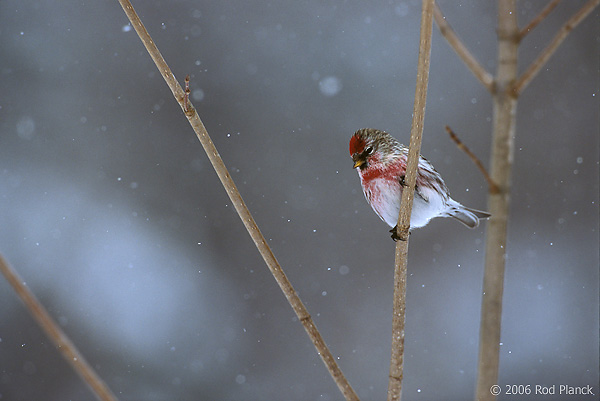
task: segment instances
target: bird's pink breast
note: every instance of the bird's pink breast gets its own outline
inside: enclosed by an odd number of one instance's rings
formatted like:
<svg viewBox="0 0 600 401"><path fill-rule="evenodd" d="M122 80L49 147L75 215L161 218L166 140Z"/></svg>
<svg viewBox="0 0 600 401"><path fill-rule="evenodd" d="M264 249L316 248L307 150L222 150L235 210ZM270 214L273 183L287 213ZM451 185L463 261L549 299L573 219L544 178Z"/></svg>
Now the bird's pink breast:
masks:
<svg viewBox="0 0 600 401"><path fill-rule="evenodd" d="M394 180L399 182L401 176L405 174L406 168L406 163L404 158L400 157L393 162L383 166L379 159L374 159L378 156L375 154L369 162L370 166L364 170L359 171L362 181L369 181L377 179Z"/></svg>
<svg viewBox="0 0 600 401"><path fill-rule="evenodd" d="M371 180L362 182L364 194L370 205L379 217L392 227L395 223L398 215L402 189L400 183L396 180L391 180L384 178L376 178Z"/></svg>
<svg viewBox="0 0 600 401"><path fill-rule="evenodd" d="M400 159L396 166L390 165L383 168L374 168L373 163L367 168L359 172L362 187L366 198L370 205L379 217L391 226L395 225L399 211L402 188L400 182L400 177L405 170L405 166Z"/></svg>

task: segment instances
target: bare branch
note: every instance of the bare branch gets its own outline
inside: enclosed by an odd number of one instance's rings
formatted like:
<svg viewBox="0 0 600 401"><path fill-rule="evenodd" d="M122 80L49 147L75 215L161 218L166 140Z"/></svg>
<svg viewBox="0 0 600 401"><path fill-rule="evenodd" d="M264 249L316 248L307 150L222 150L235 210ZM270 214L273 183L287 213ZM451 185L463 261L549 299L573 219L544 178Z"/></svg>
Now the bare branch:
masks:
<svg viewBox="0 0 600 401"><path fill-rule="evenodd" d="M452 140L456 143L457 147L467 154L469 157L475 164L481 172L488 183L489 191L492 194L496 194L500 192L499 188L497 185L492 179L484 166L477 156L463 143L449 126L444 126L449 135Z"/></svg>
<svg viewBox="0 0 600 401"><path fill-rule="evenodd" d="M479 348L476 393L474 399L478 401L496 401L496 393L489 390L498 383L499 361L499 347L501 335L501 329L504 277L507 249L507 233L510 196L510 181L516 130L517 99L506 92L517 76L518 56L518 30L516 0L498 0L498 28L497 67L495 80L499 90L494 94L493 130L490 175L501 190L497 193L490 193L487 209L492 216L486 226L486 242L479 340Z"/></svg>
<svg viewBox="0 0 600 401"><path fill-rule="evenodd" d="M424 120L430 63L434 0L423 0L422 6L419 53L414 108L405 179L406 186L402 192L401 205L396 230L396 234L400 240L396 243L395 258L394 291L392 328L392 342L387 401L399 401L401 397L403 372L406 296L408 241L411 216L421 144Z"/></svg>
<svg viewBox="0 0 600 401"><path fill-rule="evenodd" d="M344 376L316 327L310 315L289 281L264 238L235 185L226 167L196 111L188 100L184 105L184 92L157 48L132 6L129 0L119 0L120 3L147 50L188 119L244 225L268 267L306 331L330 373L346 400L358 400L358 397Z"/></svg>
<svg viewBox="0 0 600 401"><path fill-rule="evenodd" d="M518 97L520 94L535 77L572 30L584 19L600 4L600 0L589 0L584 6L565 23L557 33L550 43L542 52L531 64L523 74L519 77L514 86L512 91L513 96Z"/></svg>
<svg viewBox="0 0 600 401"><path fill-rule="evenodd" d="M65 359L90 388L98 400L103 401L117 401L116 397L83 357L74 344L51 317L44 307L26 285L24 281L10 265L5 260L0 253L0 270L25 305L32 316L57 348Z"/></svg>
<svg viewBox="0 0 600 401"><path fill-rule="evenodd" d="M552 0L532 21L520 31L519 36L519 42L542 21L558 4L562 0Z"/></svg>
<svg viewBox="0 0 600 401"><path fill-rule="evenodd" d="M456 53L475 76L490 93L494 93L495 89L494 81L493 77L475 58L456 34L446 19L436 2L434 6L433 15L441 33Z"/></svg>

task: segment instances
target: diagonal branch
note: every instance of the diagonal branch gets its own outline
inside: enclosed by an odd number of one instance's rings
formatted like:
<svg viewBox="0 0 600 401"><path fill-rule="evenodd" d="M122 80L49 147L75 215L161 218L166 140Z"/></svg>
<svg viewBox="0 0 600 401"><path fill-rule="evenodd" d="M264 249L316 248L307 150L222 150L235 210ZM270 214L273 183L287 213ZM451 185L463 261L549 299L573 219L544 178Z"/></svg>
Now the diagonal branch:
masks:
<svg viewBox="0 0 600 401"><path fill-rule="evenodd" d="M584 6L565 23L557 33L550 43L542 52L531 64L523 74L518 79L513 87L512 92L513 96L518 97L520 94L535 77L572 30L584 19L600 4L600 0L589 0Z"/></svg>
<svg viewBox="0 0 600 401"><path fill-rule="evenodd" d="M410 220L416 183L417 173L423 129L430 64L434 0L422 0L422 7L417 75L413 116L405 179L406 186L402 192L400 210L396 229L396 234L400 240L396 244L395 257L394 292L392 326L392 342L387 401L399 401L401 397L403 373L405 321L407 268Z"/></svg>
<svg viewBox="0 0 600 401"><path fill-rule="evenodd" d="M554 9L558 4L562 0L552 0L532 21L520 31L519 36L519 42L531 31L540 23L546 18L549 13L554 10Z"/></svg>
<svg viewBox="0 0 600 401"><path fill-rule="evenodd" d="M489 191L492 194L496 194L500 193L500 189L490 176L483 164L475 154L463 143L449 126L444 126L449 135L452 140L456 143L457 147L467 154L468 156L475 164L481 172L488 183Z"/></svg>
<svg viewBox="0 0 600 401"><path fill-rule="evenodd" d="M441 33L456 53L481 83L490 93L494 93L495 90L495 86L493 77L475 58L456 34L446 19L436 2L433 11L433 15Z"/></svg>
<svg viewBox="0 0 600 401"><path fill-rule="evenodd" d="M204 149L211 163L243 223L268 267L306 331L338 387L347 400L358 400L358 397L344 376L318 330L306 308L292 286L268 245L236 187L208 133L196 111L189 101L185 100L184 92L171 71L134 9L129 0L119 0L119 1L131 23L166 82L189 121Z"/></svg>
<svg viewBox="0 0 600 401"><path fill-rule="evenodd" d="M25 282L0 254L0 271L26 306L32 316L61 353L65 359L90 388L98 400L103 401L117 401L117 398L84 358L73 343L52 318L44 307L26 285Z"/></svg>

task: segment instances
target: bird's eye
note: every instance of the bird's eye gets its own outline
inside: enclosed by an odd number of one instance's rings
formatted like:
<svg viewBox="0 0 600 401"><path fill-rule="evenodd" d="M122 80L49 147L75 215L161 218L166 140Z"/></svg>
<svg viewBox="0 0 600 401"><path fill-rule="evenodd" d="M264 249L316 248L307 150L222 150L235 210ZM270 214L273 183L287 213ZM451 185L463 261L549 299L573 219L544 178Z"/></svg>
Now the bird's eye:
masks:
<svg viewBox="0 0 600 401"><path fill-rule="evenodd" d="M371 154L373 151L373 147L371 146L369 146L366 150L365 152L368 154Z"/></svg>

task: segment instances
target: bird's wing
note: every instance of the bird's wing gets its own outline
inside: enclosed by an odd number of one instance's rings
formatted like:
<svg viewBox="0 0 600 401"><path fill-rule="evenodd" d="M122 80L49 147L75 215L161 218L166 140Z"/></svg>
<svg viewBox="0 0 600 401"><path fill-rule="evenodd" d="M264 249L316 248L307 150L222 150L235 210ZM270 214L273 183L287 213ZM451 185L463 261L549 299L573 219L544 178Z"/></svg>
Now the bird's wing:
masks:
<svg viewBox="0 0 600 401"><path fill-rule="evenodd" d="M415 190L415 192L423 201L428 202L429 202L429 199L427 195L422 191L420 186L418 185L416 185Z"/></svg>

